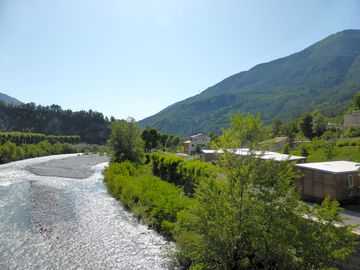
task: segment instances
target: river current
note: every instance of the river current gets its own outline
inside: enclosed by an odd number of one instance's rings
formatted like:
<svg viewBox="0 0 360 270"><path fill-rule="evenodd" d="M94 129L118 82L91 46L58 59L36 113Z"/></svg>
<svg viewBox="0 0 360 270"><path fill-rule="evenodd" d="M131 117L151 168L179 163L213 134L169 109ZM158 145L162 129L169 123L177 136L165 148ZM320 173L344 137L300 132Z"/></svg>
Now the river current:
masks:
<svg viewBox="0 0 360 270"><path fill-rule="evenodd" d="M62 155L34 159L10 163L0 166L0 269L149 269L169 269L170 265L166 255L168 251L174 247L155 232L140 224L118 201L108 196L101 172L108 163L102 163L91 167L93 174L85 179L77 179L47 176L39 176L31 173L26 167L66 157Z"/></svg>

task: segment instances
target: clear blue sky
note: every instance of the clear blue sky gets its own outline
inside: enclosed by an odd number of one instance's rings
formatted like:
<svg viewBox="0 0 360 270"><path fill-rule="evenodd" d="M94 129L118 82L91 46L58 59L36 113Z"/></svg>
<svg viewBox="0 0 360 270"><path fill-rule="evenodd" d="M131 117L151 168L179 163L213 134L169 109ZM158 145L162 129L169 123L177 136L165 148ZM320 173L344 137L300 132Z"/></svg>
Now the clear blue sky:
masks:
<svg viewBox="0 0 360 270"><path fill-rule="evenodd" d="M138 120L156 113L168 105L197 94L225 78L255 65L297 52L329 35L345 29L360 29L360 1L356 0L260 0L90 0L0 0L0 91L24 101L44 105L58 104L65 109L92 109L117 118L134 117Z"/></svg>

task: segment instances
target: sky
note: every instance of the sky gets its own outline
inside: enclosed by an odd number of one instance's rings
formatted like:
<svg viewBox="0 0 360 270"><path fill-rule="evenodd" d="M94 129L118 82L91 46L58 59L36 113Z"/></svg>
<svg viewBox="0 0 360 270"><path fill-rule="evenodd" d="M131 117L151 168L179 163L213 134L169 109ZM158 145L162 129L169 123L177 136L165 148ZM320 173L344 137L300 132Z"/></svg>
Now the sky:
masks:
<svg viewBox="0 0 360 270"><path fill-rule="evenodd" d="M12 0L0 0L0 92L10 95L26 103L33 102L39 105L59 104L63 109L82 110L93 110L118 119L133 117L137 120L153 115L171 104L195 95L233 74L247 70L256 65L295 53L332 34L347 29L360 29L360 0L354 0L207 0Z"/></svg>

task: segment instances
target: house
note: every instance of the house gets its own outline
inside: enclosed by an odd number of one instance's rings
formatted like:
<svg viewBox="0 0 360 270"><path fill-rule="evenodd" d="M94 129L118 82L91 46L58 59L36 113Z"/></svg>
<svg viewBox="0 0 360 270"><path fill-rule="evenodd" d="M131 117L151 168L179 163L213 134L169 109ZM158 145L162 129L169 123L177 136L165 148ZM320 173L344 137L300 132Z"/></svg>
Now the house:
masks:
<svg viewBox="0 0 360 270"><path fill-rule="evenodd" d="M190 140L184 142L184 153L190 155L191 155L195 154L197 149L202 149L207 146L210 142L210 138L208 135L199 133L201 134L194 135L190 137Z"/></svg>
<svg viewBox="0 0 360 270"><path fill-rule="evenodd" d="M327 197L334 200L343 201L355 195L353 187L360 186L360 178L358 174L358 171L360 164L358 163L346 161L332 161L328 162L321 162L301 164L297 164L296 167L301 173L301 177L294 182L299 186L299 191L304 199L323 199Z"/></svg>
<svg viewBox="0 0 360 270"><path fill-rule="evenodd" d="M267 160L272 159L270 160L281 161L289 161L299 163L303 163L306 161L306 157L283 154L274 152L266 151L251 151L250 149L246 148L239 148L237 149L230 149L227 151L234 153L235 155L244 156L253 155L261 159ZM202 161L207 162L208 162L212 161L216 159L216 155L224 152L221 150L202 150L201 155L202 153Z"/></svg>

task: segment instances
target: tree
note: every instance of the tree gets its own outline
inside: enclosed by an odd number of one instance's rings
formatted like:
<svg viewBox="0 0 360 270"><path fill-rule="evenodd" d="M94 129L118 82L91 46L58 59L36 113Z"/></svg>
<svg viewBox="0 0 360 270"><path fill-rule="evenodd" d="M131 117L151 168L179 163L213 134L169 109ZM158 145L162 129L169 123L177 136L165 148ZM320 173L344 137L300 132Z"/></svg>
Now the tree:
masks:
<svg viewBox="0 0 360 270"><path fill-rule="evenodd" d="M278 118L274 118L272 122L272 130L271 132L273 137L280 136L282 132L282 127L284 124L282 120Z"/></svg>
<svg viewBox="0 0 360 270"><path fill-rule="evenodd" d="M313 113L312 128L312 132L315 136L319 137L323 135L326 130L326 122L324 117L318 110Z"/></svg>
<svg viewBox="0 0 360 270"><path fill-rule="evenodd" d="M313 123L313 117L310 113L306 113L304 114L303 114L299 121L299 128L302 132L304 136L310 139L312 139L314 136L312 125Z"/></svg>
<svg viewBox="0 0 360 270"><path fill-rule="evenodd" d="M141 138L141 133L140 129L137 124L133 118L130 118L126 120L116 120L110 124L111 134L109 143L112 150L112 162L121 162L126 160L137 163L141 163L143 161L144 151L143 142Z"/></svg>
<svg viewBox="0 0 360 270"><path fill-rule="evenodd" d="M260 141L264 139L265 133L260 114L256 117L252 114L244 115L240 113L236 113L230 117L230 121L231 125L229 129L223 131L223 135L219 138L218 142L220 146L226 146L226 148L252 147Z"/></svg>
<svg viewBox="0 0 360 270"><path fill-rule="evenodd" d="M335 150L335 143L331 141L327 141L329 142L324 142L322 145L323 150L325 155L328 160L329 160L333 159L336 155Z"/></svg>
<svg viewBox="0 0 360 270"><path fill-rule="evenodd" d="M160 135L156 129L152 128L147 128L142 132L141 136L145 144L145 151L148 152L149 152L157 146L161 135Z"/></svg>
<svg viewBox="0 0 360 270"><path fill-rule="evenodd" d="M301 152L301 156L306 157L309 155L308 151L305 145L301 145L301 149L300 147Z"/></svg>
<svg viewBox="0 0 360 270"><path fill-rule="evenodd" d="M247 156L235 155L230 151L225 151L219 160L219 164L222 169L221 180L214 177L201 180L194 193L194 202L191 207L179 213L176 231L176 238L179 250L178 257L180 261L192 269L321 269L334 266L337 260L343 259L354 251L355 236L351 231L352 227L347 226L339 227L334 226L335 221L343 224L339 203L325 199L321 206L311 208L302 202L296 188L293 183L295 176L291 162L278 162L271 160L262 160L254 153ZM253 130L253 118L239 116L240 122L244 124L249 120L250 126L241 125L246 131ZM238 146L249 140L248 132L237 132ZM226 141L223 137L219 141ZM222 149L227 149L225 144Z"/></svg>
<svg viewBox="0 0 360 270"><path fill-rule="evenodd" d="M354 110L360 110L360 92L358 92L353 98L353 103L352 108L353 106Z"/></svg>

